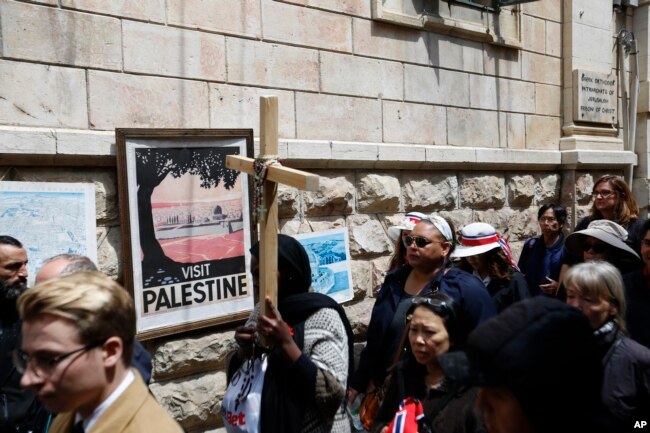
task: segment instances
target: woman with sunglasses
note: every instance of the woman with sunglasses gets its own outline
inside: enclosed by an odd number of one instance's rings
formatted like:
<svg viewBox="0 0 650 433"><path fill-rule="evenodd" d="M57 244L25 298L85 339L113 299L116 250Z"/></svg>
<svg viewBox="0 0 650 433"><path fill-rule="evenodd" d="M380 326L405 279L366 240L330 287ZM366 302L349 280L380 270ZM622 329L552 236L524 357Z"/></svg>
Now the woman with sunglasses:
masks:
<svg viewBox="0 0 650 433"><path fill-rule="evenodd" d="M632 431L634 422L646 418L650 412L650 349L634 341L627 336L625 316L626 302L621 274L612 264L601 262L592 262L575 265L567 273L564 281L567 291L567 303L581 311L588 319L599 345L604 369L601 392L602 401L609 410L614 420L615 431Z"/></svg>
<svg viewBox="0 0 650 433"><path fill-rule="evenodd" d="M449 257L455 243L455 234L449 222L436 214L431 214L416 224L410 235L402 237L406 250L407 263L387 274L374 305L366 335L367 343L360 355L359 366L349 380L348 399L351 404L359 392L370 391L375 385L383 383L386 373L398 348L404 327L406 312L411 305L411 297L439 291L448 295L457 303L465 318L465 334L482 322L496 314L494 302L480 280L468 273L451 265Z"/></svg>
<svg viewBox="0 0 650 433"><path fill-rule="evenodd" d="M639 217L639 209L635 199L628 185L621 177L612 175L604 175L597 180L592 190L593 204L589 216L583 218L575 225L574 233L587 228L591 222L598 220L608 220L617 223L627 231L628 237L625 242L638 253L640 249L640 242L642 237L641 230L645 220ZM568 251L564 258L560 280L570 266L581 262L580 258L582 254L575 255Z"/></svg>
<svg viewBox="0 0 650 433"><path fill-rule="evenodd" d="M502 238L490 224L478 222L465 226L461 231L461 243L456 249L452 256L461 260L460 267L474 274L483 282L495 303L498 313L515 302L530 297L527 283L523 275L518 269L515 263L506 240Z"/></svg>
<svg viewBox="0 0 650 433"><path fill-rule="evenodd" d="M404 356L392 373L390 383L384 400L376 416L373 431L383 433L390 431L388 426L394 418L399 405L407 397L415 398L421 402L424 416L419 421L420 431L430 431L438 433L455 433L483 431L481 417L474 409L478 389L457 384L446 380L437 359L437 355L460 349L464 346L461 318L452 299L448 296L441 293L431 293L424 296L413 298L407 313L406 335Z"/></svg>
<svg viewBox="0 0 650 433"><path fill-rule="evenodd" d="M575 232L568 236L566 240L565 246L568 252L573 255L580 258L580 262L603 261L608 262L615 266L622 274L633 271L641 266L641 261L639 255L625 242L628 237L627 231L621 226L609 220L597 220L590 223L586 229Z"/></svg>

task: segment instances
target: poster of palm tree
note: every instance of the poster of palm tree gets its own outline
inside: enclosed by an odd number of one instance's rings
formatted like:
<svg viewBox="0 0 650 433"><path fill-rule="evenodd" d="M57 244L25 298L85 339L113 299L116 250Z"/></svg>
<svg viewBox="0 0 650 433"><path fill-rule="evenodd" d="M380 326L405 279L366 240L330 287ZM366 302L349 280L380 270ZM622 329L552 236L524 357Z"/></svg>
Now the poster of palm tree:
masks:
<svg viewBox="0 0 650 433"><path fill-rule="evenodd" d="M251 155L253 141L252 130L222 130L116 129L116 137L125 287L131 290L135 301L138 337L143 339L185 331L244 318L253 306L252 286L249 282L249 249L251 241L247 174L226 168L226 155Z"/></svg>

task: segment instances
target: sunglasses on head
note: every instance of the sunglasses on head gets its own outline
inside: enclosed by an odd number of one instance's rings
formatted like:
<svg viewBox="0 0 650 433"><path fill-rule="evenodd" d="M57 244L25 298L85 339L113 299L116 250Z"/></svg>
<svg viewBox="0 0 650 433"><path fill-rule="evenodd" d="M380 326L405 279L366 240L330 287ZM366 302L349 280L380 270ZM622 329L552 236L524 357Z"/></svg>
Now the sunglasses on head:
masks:
<svg viewBox="0 0 650 433"><path fill-rule="evenodd" d="M587 252L591 250L593 253L597 254L601 254L605 253L608 249L608 244L604 243L591 243L588 241L584 241L582 248L584 252Z"/></svg>
<svg viewBox="0 0 650 433"><path fill-rule="evenodd" d="M412 313L416 307L419 306L427 306L432 310L438 315L442 317L454 315L454 311L449 301L444 300L436 298L432 298L425 296L420 296L412 298L412 306L409 310L411 313L407 317L407 321L410 321L412 317Z"/></svg>

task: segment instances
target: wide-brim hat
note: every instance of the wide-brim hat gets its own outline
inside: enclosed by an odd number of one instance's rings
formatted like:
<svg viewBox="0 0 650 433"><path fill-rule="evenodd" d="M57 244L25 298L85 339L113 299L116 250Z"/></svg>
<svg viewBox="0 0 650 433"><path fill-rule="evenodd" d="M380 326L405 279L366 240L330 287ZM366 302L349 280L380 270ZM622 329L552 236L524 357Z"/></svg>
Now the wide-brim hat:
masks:
<svg viewBox="0 0 650 433"><path fill-rule="evenodd" d="M461 231L460 245L457 246L451 256L453 258L460 258L473 256L481 254L502 246L499 242L499 236L493 226L489 224L479 222L470 224L464 227Z"/></svg>
<svg viewBox="0 0 650 433"><path fill-rule="evenodd" d="M406 214L405 218L401 221L399 225L390 227L388 229L388 235L393 241L397 241L399 238L402 230L413 230L414 226L426 216L425 214L418 212L410 212Z"/></svg>
<svg viewBox="0 0 650 433"><path fill-rule="evenodd" d="M583 243L586 236L591 236L615 248L635 257L636 259L640 259L639 255L628 245L624 242L628 239L628 232L621 225L609 220L595 220L590 223L587 229L577 231L571 234L566 238L565 245L567 249L570 253L581 257L583 253Z"/></svg>

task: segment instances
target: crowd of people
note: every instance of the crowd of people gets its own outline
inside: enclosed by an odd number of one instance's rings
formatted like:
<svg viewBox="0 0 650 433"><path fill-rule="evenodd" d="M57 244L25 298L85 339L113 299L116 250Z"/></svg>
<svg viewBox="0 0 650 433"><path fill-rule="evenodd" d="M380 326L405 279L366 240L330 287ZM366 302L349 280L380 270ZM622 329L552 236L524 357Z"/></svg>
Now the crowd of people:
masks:
<svg viewBox="0 0 650 433"><path fill-rule="evenodd" d="M260 299L247 321L234 332L238 348L228 360L228 388L220 409L227 432L351 432L361 427L348 416L363 399L381 389L381 403L365 429L373 432L548 433L585 431L611 433L631 431L650 416L650 222L639 217L639 209L627 184L617 176L603 176L594 184L592 211L566 235L567 210L559 203L543 204L537 213L540 235L526 240L517 261L507 241L492 225L478 221L457 229L441 215L409 212L401 223L387 230L396 247L382 285L378 288L363 348L355 368L352 329L343 308L329 297L311 291L310 261L302 245L290 236L278 235L278 300ZM181 426L164 411L146 389L151 373L151 357L135 338L133 302L124 289L99 271L87 257L65 254L48 259L39 270L34 288L27 288L27 249L14 237L0 235L0 432L182 432ZM259 243L251 247L251 270L256 291L259 278Z"/></svg>

